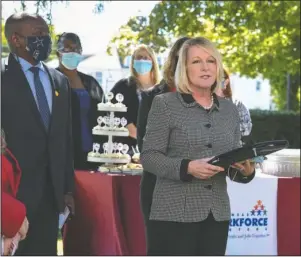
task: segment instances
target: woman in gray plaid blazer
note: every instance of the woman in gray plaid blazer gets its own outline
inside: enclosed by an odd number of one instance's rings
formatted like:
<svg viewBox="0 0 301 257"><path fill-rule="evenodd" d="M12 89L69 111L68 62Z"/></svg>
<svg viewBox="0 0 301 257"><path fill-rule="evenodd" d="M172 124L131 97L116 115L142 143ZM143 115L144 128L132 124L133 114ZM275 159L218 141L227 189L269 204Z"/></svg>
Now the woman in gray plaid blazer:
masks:
<svg viewBox="0 0 301 257"><path fill-rule="evenodd" d="M223 76L222 58L213 44L205 38L197 38L186 41L181 49L175 76L178 91L155 96L149 115L141 156L141 161L145 169L157 176L153 197L147 235L147 255L225 255L230 216L230 207L226 181L226 175L232 174L231 179L238 182L246 183L252 180L255 174L255 166L249 161L236 164L227 171L220 167L208 164L207 161L214 156L231 150L240 146L240 138L239 115L237 109L233 103L214 94L216 87L220 86Z"/></svg>

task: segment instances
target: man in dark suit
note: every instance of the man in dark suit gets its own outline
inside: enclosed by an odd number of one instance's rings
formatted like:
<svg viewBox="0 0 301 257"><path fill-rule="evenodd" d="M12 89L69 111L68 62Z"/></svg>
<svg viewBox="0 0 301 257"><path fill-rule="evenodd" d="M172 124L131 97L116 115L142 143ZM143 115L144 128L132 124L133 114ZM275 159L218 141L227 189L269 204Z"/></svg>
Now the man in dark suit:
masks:
<svg viewBox="0 0 301 257"><path fill-rule="evenodd" d="M37 15L22 14L14 14L7 19L5 26L5 35L9 44L11 52L2 79L1 98L2 126L6 133L7 143L19 162L22 172L21 180L17 197L25 204L29 223L29 230L26 239L20 243L16 255L57 255L58 220L59 214L67 205L74 213L74 203L72 195L74 184L74 174L72 152L71 115L70 90L67 78L62 74L54 69L48 68L42 61L47 59L51 51L51 40L47 24L43 18Z"/></svg>

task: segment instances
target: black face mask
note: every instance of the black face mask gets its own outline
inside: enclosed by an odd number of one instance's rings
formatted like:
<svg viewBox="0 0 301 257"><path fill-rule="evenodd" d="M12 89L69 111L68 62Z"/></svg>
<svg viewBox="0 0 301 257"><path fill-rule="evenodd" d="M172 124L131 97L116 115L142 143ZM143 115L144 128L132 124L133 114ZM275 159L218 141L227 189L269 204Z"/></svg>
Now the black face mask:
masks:
<svg viewBox="0 0 301 257"><path fill-rule="evenodd" d="M35 60L39 62L39 61L43 61L46 60L49 56L51 52L52 48L52 43L51 38L48 34L47 36L29 36L25 37L26 41L26 49L30 54L33 58Z"/></svg>

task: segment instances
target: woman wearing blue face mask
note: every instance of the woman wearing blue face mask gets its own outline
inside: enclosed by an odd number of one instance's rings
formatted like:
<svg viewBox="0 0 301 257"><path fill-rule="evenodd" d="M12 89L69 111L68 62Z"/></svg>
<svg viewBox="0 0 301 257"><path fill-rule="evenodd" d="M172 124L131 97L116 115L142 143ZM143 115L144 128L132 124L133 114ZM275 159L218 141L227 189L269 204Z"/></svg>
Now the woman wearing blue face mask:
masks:
<svg viewBox="0 0 301 257"><path fill-rule="evenodd" d="M156 56L153 50L149 47L145 45L141 45L135 49L133 53L131 58L130 69L130 77L122 79L115 84L111 91L115 95L120 93L125 97L123 102L127 107L127 113L118 113L114 114L121 117L125 117L127 120L127 127L129 131L129 137L127 138L116 137L114 140L129 145L131 149L137 145L137 131L136 127L139 105L141 98L141 91L148 90L160 82L160 74Z"/></svg>
<svg viewBox="0 0 301 257"><path fill-rule="evenodd" d="M57 46L57 56L59 60L59 65L58 70L68 77L70 85L72 89L72 129L73 137L74 159L74 169L84 170L95 169L98 167L92 163L87 162L87 153L91 151L92 149L93 142L104 143L107 139L104 137L94 137L92 134L92 128L97 124L97 117L101 115L97 110L97 104L102 101L103 91L97 81L91 76L78 71L77 68L80 62L83 58L82 53L82 46L79 37L73 33L64 33L58 37Z"/></svg>

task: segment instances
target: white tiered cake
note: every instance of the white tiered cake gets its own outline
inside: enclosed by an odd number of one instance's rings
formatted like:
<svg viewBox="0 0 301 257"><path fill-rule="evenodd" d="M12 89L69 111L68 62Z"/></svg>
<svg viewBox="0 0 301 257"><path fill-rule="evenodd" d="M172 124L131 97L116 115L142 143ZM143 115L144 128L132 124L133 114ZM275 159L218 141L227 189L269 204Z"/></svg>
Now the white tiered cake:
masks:
<svg viewBox="0 0 301 257"><path fill-rule="evenodd" d="M127 121L123 116L121 119L118 117L114 117L114 112L127 112L127 107L122 103L124 99L123 94L117 94L116 97L117 103L115 104L110 101L114 98L114 94L110 92L106 94L107 103L98 103L98 111L106 111L110 112L109 116L99 116L97 120L98 125L93 128L92 133L95 135L103 135L108 136L108 142L104 143L102 147L104 151L103 153L99 153L100 148L100 144L96 143L93 143L93 149L88 155L87 160L90 162L104 163L104 165L100 166L99 169L100 172L122 172L126 173L131 172L141 172L142 168L140 164L131 163L131 157L128 153L130 147L126 144L119 143L112 140L113 136L126 137L130 134L126 127ZM118 167L116 164L124 164Z"/></svg>

